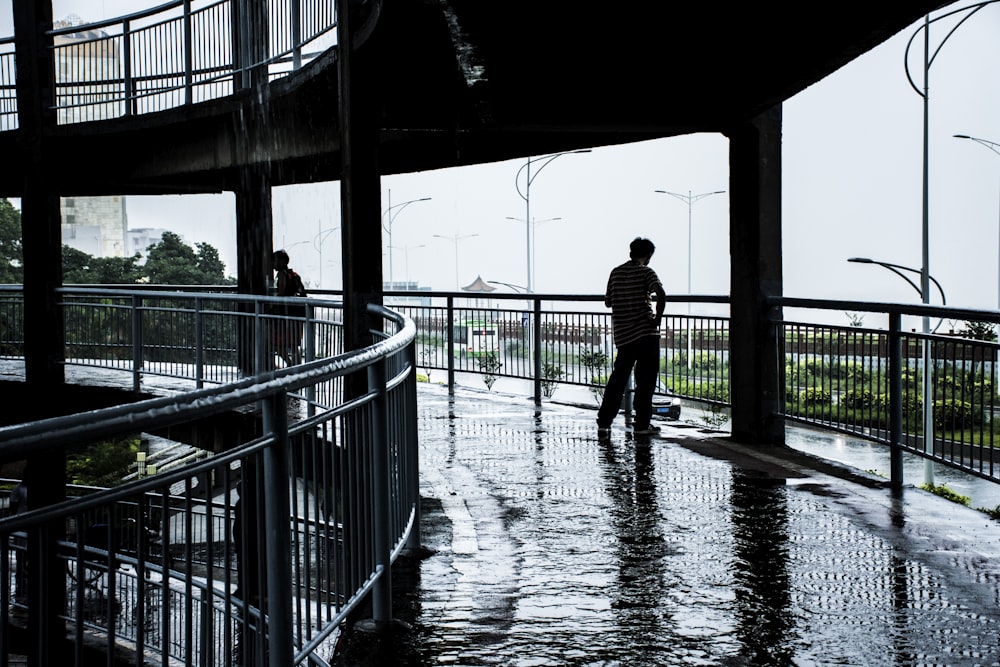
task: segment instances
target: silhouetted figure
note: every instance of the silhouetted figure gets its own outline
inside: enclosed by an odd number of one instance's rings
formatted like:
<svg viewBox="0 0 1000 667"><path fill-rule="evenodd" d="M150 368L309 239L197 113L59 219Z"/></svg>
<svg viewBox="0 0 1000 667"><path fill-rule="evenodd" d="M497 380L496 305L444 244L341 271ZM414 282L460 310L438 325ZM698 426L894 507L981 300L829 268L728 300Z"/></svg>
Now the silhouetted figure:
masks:
<svg viewBox="0 0 1000 667"><path fill-rule="evenodd" d="M659 428L651 424L653 395L659 370L660 350L659 326L665 307L665 292L657 275L648 265L655 250L654 244L647 238L635 238L630 245L630 260L611 270L605 294L605 305L611 309L614 340L617 350L611 375L607 383L597 419L599 437L610 436L610 427L619 410L631 373L635 369L634 409L635 413L634 433L638 435L657 433ZM656 296L655 314L651 306L651 299Z"/></svg>

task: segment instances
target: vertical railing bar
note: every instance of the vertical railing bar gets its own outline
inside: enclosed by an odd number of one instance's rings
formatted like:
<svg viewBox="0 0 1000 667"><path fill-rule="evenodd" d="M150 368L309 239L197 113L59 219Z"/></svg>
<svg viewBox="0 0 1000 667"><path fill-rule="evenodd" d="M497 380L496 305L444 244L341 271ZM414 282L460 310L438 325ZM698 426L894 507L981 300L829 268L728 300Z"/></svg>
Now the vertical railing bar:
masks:
<svg viewBox="0 0 1000 667"><path fill-rule="evenodd" d="M541 384L542 380L542 332L541 309L541 299L536 296L532 296L534 316L534 327L533 331L534 343L534 355L533 360L534 364L533 377L534 401L536 405L541 405L542 388Z"/></svg>
<svg viewBox="0 0 1000 667"><path fill-rule="evenodd" d="M889 392L890 432L889 436L890 452L890 482L893 492L901 491L903 483L903 463L901 445L903 412L902 407L902 357L901 316L899 312L891 312L889 318L889 327L888 348L890 385Z"/></svg>
<svg viewBox="0 0 1000 667"><path fill-rule="evenodd" d="M444 324L446 332L445 336L449 395L454 395L455 389L455 326L454 297L446 296L446 321Z"/></svg>
<svg viewBox="0 0 1000 667"><path fill-rule="evenodd" d="M392 619L391 586L391 526L388 521L390 500L389 495L388 426L388 400L386 386L386 362L382 357L368 368L369 391L374 393L371 421L371 448L373 515L372 538L377 576L372 589L372 604L373 618L376 628L381 628Z"/></svg>
<svg viewBox="0 0 1000 667"><path fill-rule="evenodd" d="M142 296L138 294L133 294L131 299L133 357L133 391L137 394L140 390L140 370L142 366L142 360L143 356L142 351Z"/></svg>
<svg viewBox="0 0 1000 667"><path fill-rule="evenodd" d="M183 29L184 59L184 74L185 104L189 105L193 103L193 58L191 0L184 0L183 5Z"/></svg>
<svg viewBox="0 0 1000 667"><path fill-rule="evenodd" d="M264 449L263 455L265 507L265 525L267 566L266 571L268 602L266 628L268 663L272 667L285 667L291 663L294 652L292 644L293 630L293 619L291 606L292 580L291 556L289 491L290 477L288 454L289 448L287 402L285 393L273 394L263 401L263 429L272 435L274 441Z"/></svg>
<svg viewBox="0 0 1000 667"><path fill-rule="evenodd" d="M203 320L205 316L205 310L203 307L203 301L201 297L195 295L194 302L195 330L195 369L196 385L198 389L204 387L204 356L203 352L204 342L204 329Z"/></svg>

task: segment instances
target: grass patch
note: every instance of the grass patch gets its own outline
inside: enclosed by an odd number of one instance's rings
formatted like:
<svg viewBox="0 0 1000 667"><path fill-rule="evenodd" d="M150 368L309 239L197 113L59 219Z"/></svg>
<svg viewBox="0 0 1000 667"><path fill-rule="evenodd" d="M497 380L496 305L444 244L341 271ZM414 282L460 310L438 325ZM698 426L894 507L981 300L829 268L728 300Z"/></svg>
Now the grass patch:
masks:
<svg viewBox="0 0 1000 667"><path fill-rule="evenodd" d="M971 498L957 493L945 485L937 485L924 483L918 487L953 502L969 507L971 504Z"/></svg>

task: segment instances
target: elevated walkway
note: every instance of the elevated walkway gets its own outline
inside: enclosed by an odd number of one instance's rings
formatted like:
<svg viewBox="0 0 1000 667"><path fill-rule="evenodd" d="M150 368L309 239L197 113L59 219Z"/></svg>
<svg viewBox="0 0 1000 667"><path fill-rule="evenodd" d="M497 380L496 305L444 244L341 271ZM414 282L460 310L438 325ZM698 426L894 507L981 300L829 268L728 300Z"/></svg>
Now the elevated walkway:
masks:
<svg viewBox="0 0 1000 667"><path fill-rule="evenodd" d="M999 661L997 601L1000 597L1000 524L985 515L911 486L894 498L885 479L783 447L750 447L734 444L722 434L681 422L664 422L660 438L632 438L619 419L609 442L597 440L593 410L549 403L537 408L528 399L462 389L449 398L446 388L423 384L418 391L423 518L422 543L434 551L429 558L397 565L394 580L402 591L394 603L395 616L412 624L412 631L394 643L376 645L359 632L349 636L347 663L373 652L397 665L438 664L656 665L701 664L893 665L906 664L992 665Z"/></svg>

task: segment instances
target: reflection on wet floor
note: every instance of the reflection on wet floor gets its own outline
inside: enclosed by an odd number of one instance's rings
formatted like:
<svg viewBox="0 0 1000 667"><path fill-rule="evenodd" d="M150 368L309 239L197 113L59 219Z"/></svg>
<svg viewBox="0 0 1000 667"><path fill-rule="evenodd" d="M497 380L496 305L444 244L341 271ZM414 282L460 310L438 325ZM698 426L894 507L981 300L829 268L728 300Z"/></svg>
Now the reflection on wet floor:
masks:
<svg viewBox="0 0 1000 667"><path fill-rule="evenodd" d="M607 443L597 440L592 410L548 404L539 409L525 399L466 392L451 401L443 388L420 388L421 478L425 507L422 542L435 553L415 564L410 573L416 592L399 599L395 616L412 623L407 656L396 655L395 665L989 665L1000 663L998 604L1000 600L1000 526L975 512L919 491L894 500L884 486L861 485L824 474L737 465L723 457L705 456L680 443L711 441L700 429L670 428L663 438L637 439L619 429ZM979 541L963 541L973 532Z"/></svg>

